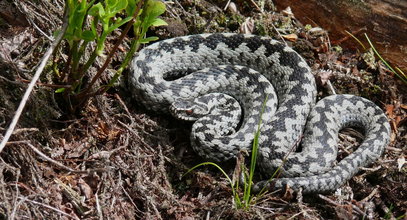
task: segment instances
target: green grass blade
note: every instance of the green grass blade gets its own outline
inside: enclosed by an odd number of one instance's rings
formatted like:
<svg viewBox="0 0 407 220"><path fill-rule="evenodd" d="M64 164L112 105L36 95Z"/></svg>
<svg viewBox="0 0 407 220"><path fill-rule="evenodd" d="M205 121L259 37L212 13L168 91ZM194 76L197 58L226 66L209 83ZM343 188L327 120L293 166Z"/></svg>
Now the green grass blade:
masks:
<svg viewBox="0 0 407 220"><path fill-rule="evenodd" d="M399 67L395 67L397 71L399 71L400 74L405 78L407 78L407 76Z"/></svg>
<svg viewBox="0 0 407 220"><path fill-rule="evenodd" d="M244 186L248 185L245 188L244 195L245 207L248 208L253 197L251 194L252 182L254 174L257 161L258 150L259 144L259 140L261 131L262 117L265 110L266 104L268 100L268 95L267 95L262 105L262 108L260 114L258 126L255 134L252 146L251 161L250 166L249 177Z"/></svg>
<svg viewBox="0 0 407 220"><path fill-rule="evenodd" d="M199 167L207 165L211 165L215 167L222 172L222 174L226 177L228 181L231 185L231 186L234 191L233 183L229 176L226 173L220 166L215 163L211 162L204 162L202 163L201 163L197 165L196 165L188 170L182 177L183 177L195 169Z"/></svg>
<svg viewBox="0 0 407 220"><path fill-rule="evenodd" d="M366 48L364 44L355 36L351 33L345 30L345 32L358 42L363 48L365 51L366 49Z"/></svg>
<svg viewBox="0 0 407 220"><path fill-rule="evenodd" d="M386 60L382 57L376 49L373 44L370 40L367 34L365 32L365 36L369 44L374 52L379 58L387 67L389 69L401 80L406 84L407 84L407 78L405 76L404 72L402 71L398 68L397 69L402 72L400 74L392 68L390 64L388 64Z"/></svg>
<svg viewBox="0 0 407 220"><path fill-rule="evenodd" d="M183 177L195 169L199 167L207 165L211 165L215 167L219 170L220 170L222 174L226 177L231 186L232 192L237 209L238 208L242 207L242 205L241 201L237 192L238 187L238 185L236 189L235 189L234 185L231 179L230 178L226 173L220 166L215 163L211 162L204 162L197 165L196 165L188 170L182 177Z"/></svg>
<svg viewBox="0 0 407 220"><path fill-rule="evenodd" d="M256 165L258 152L260 133L261 131L262 117L265 110L266 104L269 96L266 96L265 100L264 100L260 114L258 126L255 134L252 146L251 160L249 174L247 177L246 171L246 167L242 164L241 171L243 171L244 178L243 187L243 198L241 199L238 194L239 186L239 182L235 186L231 179L221 167L215 163L211 162L206 162L196 165L188 170L182 177L183 177L200 166L211 165L215 167L222 172L222 174L226 177L229 182L231 186L232 191L236 208L245 208L245 209L249 208L253 198L255 198L251 194L252 183ZM272 178L275 176L279 169L278 168L274 174L273 174Z"/></svg>

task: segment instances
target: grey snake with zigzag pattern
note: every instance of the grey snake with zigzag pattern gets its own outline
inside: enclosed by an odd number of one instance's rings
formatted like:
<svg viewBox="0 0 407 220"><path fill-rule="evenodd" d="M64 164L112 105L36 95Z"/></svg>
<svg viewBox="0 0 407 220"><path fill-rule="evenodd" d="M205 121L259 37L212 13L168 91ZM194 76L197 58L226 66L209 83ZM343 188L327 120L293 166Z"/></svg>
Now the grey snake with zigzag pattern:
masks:
<svg viewBox="0 0 407 220"><path fill-rule="evenodd" d="M382 154L390 139L390 126L384 112L372 102L364 98L352 95L334 95L326 97L316 103L316 84L310 69L303 58L288 46L267 37L237 34L200 34L164 40L148 46L141 50L132 62L129 80L135 98L152 110L172 114L181 119L194 121L191 134L191 145L196 152L203 157L216 161L223 161L235 158L239 151L243 149L249 151L263 110L259 141L258 164L265 175L270 175L282 164L281 170L284 177L275 179L270 182L264 181L258 183L253 189L257 190L267 185L276 188L281 188L288 185L295 190L302 188L304 192L323 192L335 190L359 171L360 167L367 166L378 158ZM338 142L338 131L348 126L360 128L364 133L365 138L357 150L337 162Z"/></svg>

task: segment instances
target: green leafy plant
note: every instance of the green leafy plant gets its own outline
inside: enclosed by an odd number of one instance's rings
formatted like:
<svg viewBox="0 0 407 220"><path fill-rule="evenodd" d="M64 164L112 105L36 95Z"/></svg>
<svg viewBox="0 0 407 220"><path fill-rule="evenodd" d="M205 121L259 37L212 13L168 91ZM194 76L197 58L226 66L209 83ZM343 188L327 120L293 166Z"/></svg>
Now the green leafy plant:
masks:
<svg viewBox="0 0 407 220"><path fill-rule="evenodd" d="M184 175L186 175L197 168L202 166L209 165L216 167L225 176L231 187L235 206L237 209L241 209L248 210L252 204L256 202L256 198L258 199L266 193L265 189L262 189L258 195L252 195L251 191L253 183L253 176L254 176L257 159L257 156L259 144L260 130L262 122L262 117L267 99L267 97L263 104L257 129L254 138L252 146L250 166L248 171L246 167L242 162L240 165L241 170L243 174L243 192L241 192L240 185L238 179L240 179L236 177L237 181L233 181L221 167L215 163L211 162L206 162L196 165L188 170ZM278 172L279 169L277 169L272 176L269 181L271 181ZM240 196L242 193L242 197Z"/></svg>
<svg viewBox="0 0 407 220"><path fill-rule="evenodd" d="M133 55L138 49L140 44L147 43L159 39L156 37L146 37L147 30L151 27L166 25L166 22L157 17L166 11L165 4L157 0L101 0L97 2L94 0L66 0L66 4L68 16L68 27L64 35L65 44L58 45L67 50L68 54L66 61L60 62L62 59L55 54L53 66L53 71L57 74L59 82L63 84L56 92L61 93L69 105L69 109L74 112L91 97L95 95L101 94L108 90L117 80L130 61ZM95 83L103 74L110 63L113 56L132 27L135 36L131 39L130 48L126 53L125 57L113 76L107 84L96 88ZM123 26L125 26L113 47L107 53L106 48L107 39L116 30ZM97 73L87 81L85 79L88 74L89 70L95 63L98 57L104 58L102 67L97 67Z"/></svg>
<svg viewBox="0 0 407 220"><path fill-rule="evenodd" d="M370 47L376 55L386 67L400 79L403 83L407 84L407 74L402 71L399 67L395 67L395 69L384 59L376 49L375 47L366 33L364 35L370 46ZM347 31L345 31L345 32L358 42L363 48L365 50L367 50L367 47L355 36L351 33Z"/></svg>

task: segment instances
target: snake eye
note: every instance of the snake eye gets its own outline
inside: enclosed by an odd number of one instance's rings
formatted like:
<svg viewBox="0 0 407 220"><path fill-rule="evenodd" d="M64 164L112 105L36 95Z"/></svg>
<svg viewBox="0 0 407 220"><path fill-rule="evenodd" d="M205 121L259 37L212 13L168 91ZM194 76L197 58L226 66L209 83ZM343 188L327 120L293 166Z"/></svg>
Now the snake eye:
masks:
<svg viewBox="0 0 407 220"><path fill-rule="evenodd" d="M189 110L185 110L185 112L187 115L191 115L193 112L193 110L191 109L187 109Z"/></svg>

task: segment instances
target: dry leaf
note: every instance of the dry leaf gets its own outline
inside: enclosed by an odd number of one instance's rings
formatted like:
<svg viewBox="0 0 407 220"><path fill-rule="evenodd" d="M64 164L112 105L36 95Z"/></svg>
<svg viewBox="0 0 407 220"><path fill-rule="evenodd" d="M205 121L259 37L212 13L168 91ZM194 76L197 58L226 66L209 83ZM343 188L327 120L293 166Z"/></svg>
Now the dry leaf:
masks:
<svg viewBox="0 0 407 220"><path fill-rule="evenodd" d="M252 34L254 30L254 21L253 19L249 17L250 18L246 18L245 22L241 25L240 30L241 33L246 34Z"/></svg>
<svg viewBox="0 0 407 220"><path fill-rule="evenodd" d="M89 185L82 179L79 179L78 184L82 192L86 199L90 199L93 195L93 191Z"/></svg>
<svg viewBox="0 0 407 220"><path fill-rule="evenodd" d="M290 41L293 42L297 41L298 37L298 35L294 34L288 34L286 35L282 35L283 39L284 37L285 39Z"/></svg>
<svg viewBox="0 0 407 220"><path fill-rule="evenodd" d="M335 209L337 219L345 219L343 220L353 219L354 217L352 213L353 209L351 205L339 205L341 206L336 206Z"/></svg>
<svg viewBox="0 0 407 220"><path fill-rule="evenodd" d="M389 118L394 118L394 105L386 105L385 107L386 111L386 115L387 114Z"/></svg>
<svg viewBox="0 0 407 220"><path fill-rule="evenodd" d="M318 71L316 78L318 83L319 84L323 86L327 84L327 83L331 77L332 75L332 71L326 70L320 70L322 71Z"/></svg>

